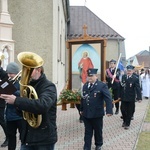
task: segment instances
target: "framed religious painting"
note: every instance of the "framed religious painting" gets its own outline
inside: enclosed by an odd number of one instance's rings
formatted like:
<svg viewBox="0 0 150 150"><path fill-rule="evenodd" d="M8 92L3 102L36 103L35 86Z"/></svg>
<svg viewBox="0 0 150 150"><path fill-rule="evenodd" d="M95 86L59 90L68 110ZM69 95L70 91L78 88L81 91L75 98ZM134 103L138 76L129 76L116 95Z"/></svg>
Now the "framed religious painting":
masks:
<svg viewBox="0 0 150 150"><path fill-rule="evenodd" d="M83 44L80 44L72 45L72 78L72 88L75 89L80 89L87 80L87 70L90 68L97 68L98 70L98 77L101 78L101 44L99 43L87 43Z"/></svg>
<svg viewBox="0 0 150 150"><path fill-rule="evenodd" d="M90 68L97 68L98 70L98 78L103 81L105 80L105 72L106 68L105 53L106 41L105 39L97 38L88 39L90 40L84 39L79 39L69 40L68 43L68 47L69 51L68 56L69 54L68 73L68 78L69 76L68 83L69 84L68 87L70 89L81 89L84 83L86 83L87 79L87 70Z"/></svg>

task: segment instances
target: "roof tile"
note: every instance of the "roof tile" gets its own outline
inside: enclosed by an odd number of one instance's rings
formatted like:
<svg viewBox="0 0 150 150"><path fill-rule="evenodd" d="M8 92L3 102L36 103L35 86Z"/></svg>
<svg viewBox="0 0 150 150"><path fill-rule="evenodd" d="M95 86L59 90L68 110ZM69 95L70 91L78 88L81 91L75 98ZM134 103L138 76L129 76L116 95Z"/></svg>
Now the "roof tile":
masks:
<svg viewBox="0 0 150 150"><path fill-rule="evenodd" d="M82 28L84 24L86 24L88 28L87 29L87 33L93 37L101 37L109 39L119 39L124 40L124 37L123 37L114 30L98 17L90 10L85 6L70 6L70 21L68 29L68 38L71 39L75 36L76 36L80 37L83 33L83 29Z"/></svg>

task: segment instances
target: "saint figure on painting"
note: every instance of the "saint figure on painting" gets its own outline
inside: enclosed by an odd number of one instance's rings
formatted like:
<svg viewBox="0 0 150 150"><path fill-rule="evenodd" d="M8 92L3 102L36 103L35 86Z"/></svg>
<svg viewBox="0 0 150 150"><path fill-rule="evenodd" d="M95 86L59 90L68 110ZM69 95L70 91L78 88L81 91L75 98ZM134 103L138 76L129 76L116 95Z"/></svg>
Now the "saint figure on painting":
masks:
<svg viewBox="0 0 150 150"><path fill-rule="evenodd" d="M83 57L81 59L78 64L78 68L80 73L80 77L83 84L86 83L87 79L87 70L90 68L94 68L94 66L91 59L88 57L88 52L86 51L83 52Z"/></svg>

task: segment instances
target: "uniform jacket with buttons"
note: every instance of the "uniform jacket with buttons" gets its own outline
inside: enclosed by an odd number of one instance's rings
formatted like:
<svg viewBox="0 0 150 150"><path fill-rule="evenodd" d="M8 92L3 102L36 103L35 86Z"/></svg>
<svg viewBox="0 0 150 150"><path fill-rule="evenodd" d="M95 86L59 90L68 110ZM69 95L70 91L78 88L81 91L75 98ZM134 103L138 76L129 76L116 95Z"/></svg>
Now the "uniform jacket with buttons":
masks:
<svg viewBox="0 0 150 150"><path fill-rule="evenodd" d="M122 77L121 86L121 96L120 94L121 98L121 102L122 101L132 102L135 101L136 93L137 95L137 100L142 100L141 91L140 87L139 80L136 76L132 75L132 76L128 78L127 75L123 75Z"/></svg>
<svg viewBox="0 0 150 150"><path fill-rule="evenodd" d="M105 115L104 108L104 100L106 104L106 114L112 114L112 101L110 93L106 84L97 80L89 91L88 86L89 82L86 82L83 87L81 103L81 111L84 117L89 118L96 118L101 117Z"/></svg>

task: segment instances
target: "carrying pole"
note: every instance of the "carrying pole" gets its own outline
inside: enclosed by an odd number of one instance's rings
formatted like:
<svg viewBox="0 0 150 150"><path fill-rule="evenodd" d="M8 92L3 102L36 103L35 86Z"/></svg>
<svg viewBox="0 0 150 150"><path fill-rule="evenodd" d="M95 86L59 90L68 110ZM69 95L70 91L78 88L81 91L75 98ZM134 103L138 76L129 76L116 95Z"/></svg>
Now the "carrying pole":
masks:
<svg viewBox="0 0 150 150"><path fill-rule="evenodd" d="M120 53L117 63L116 68L114 73L115 77L117 72L118 67L121 57L122 53ZM112 78L112 80L111 84L113 84L114 80L114 78Z"/></svg>

